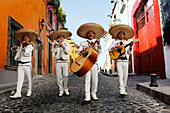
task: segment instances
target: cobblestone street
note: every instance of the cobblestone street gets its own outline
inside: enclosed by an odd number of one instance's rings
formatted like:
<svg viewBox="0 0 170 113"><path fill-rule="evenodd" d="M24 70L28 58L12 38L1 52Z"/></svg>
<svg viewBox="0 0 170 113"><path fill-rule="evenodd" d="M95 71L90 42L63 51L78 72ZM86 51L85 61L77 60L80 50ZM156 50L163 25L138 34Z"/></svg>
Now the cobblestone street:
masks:
<svg viewBox="0 0 170 113"><path fill-rule="evenodd" d="M98 101L93 101L89 104L83 104L84 94L84 90L83 84L84 86L84 82L83 78L78 77L74 75L70 75L69 78L69 86L70 96L68 96L58 97L58 89L55 76L53 76L43 77L36 80L34 80L33 91L33 95L30 97L25 97L27 89L26 87L23 88L22 93L22 99L12 100L9 97L11 91L4 93L0 94L0 112L10 113L11 112L43 112L48 113L46 112L53 113L59 112L70 113L101 113L105 112L110 113L170 113L170 106L169 106L158 100L136 89L136 83L148 81L150 80L150 78L145 76L137 76L129 77L128 81L127 90L128 96L122 99L119 98L118 79L118 77L112 77L106 76L102 74L99 74L99 82L97 95L99 99Z"/></svg>

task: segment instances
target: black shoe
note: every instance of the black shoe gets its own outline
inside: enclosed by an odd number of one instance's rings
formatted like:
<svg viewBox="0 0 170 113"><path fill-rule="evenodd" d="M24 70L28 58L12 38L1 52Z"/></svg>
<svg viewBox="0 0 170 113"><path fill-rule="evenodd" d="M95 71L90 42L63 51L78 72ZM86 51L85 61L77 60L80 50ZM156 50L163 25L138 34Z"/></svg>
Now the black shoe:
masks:
<svg viewBox="0 0 170 113"><path fill-rule="evenodd" d="M89 101L85 101L85 99L82 103L82 105L89 104L91 104L91 100Z"/></svg>
<svg viewBox="0 0 170 113"><path fill-rule="evenodd" d="M121 94L120 93L119 98L124 98L125 96L125 94Z"/></svg>

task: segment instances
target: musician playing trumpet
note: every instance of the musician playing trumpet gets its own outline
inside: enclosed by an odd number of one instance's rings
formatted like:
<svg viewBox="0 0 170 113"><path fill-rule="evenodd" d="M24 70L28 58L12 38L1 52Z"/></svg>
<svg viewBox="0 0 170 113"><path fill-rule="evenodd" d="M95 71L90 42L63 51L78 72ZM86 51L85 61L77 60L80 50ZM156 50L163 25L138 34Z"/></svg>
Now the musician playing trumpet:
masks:
<svg viewBox="0 0 170 113"><path fill-rule="evenodd" d="M54 42L54 44L51 50L51 51L55 53L56 65L56 72L57 84L59 88L59 95L60 97L63 96L64 91L66 95L69 95L68 84L68 56L70 47L68 43L64 42L64 39L71 36L73 34L70 31L62 29L63 30L59 30L54 32L49 36L51 40L56 40L56 42Z"/></svg>
<svg viewBox="0 0 170 113"><path fill-rule="evenodd" d="M80 55L86 52L87 48L90 47L94 46L93 50L94 49L99 55L102 52L100 42L100 38L98 38L100 35L104 33L104 31L103 27L98 24L94 23L86 23L79 27L79 28L77 32L77 33L80 37L88 39L87 41L84 41L80 43L80 48L78 50L78 54L80 54ZM84 87L85 97L84 101L87 102L91 102L91 96L93 100L98 100L98 97L96 96L98 84L98 65L97 61L96 61L92 68L84 75ZM90 92L90 82L92 78L92 82L91 95Z"/></svg>
<svg viewBox="0 0 170 113"><path fill-rule="evenodd" d="M13 51L17 51L16 55L14 59L18 62L18 69L17 67L18 75L17 86L16 93L12 96L9 97L11 98L21 98L21 91L24 80L24 76L26 75L28 79L28 88L26 97L27 96L31 96L32 92L32 84L31 67L32 67L31 64L32 55L33 47L30 43L30 41L34 41L39 35L34 31L26 29L21 29L17 31L16 31L14 36L15 40L20 41L21 43L20 47L16 46L14 46L10 49Z"/></svg>
<svg viewBox="0 0 170 113"><path fill-rule="evenodd" d="M125 89L127 82L128 75L128 71L129 57L131 53L133 43L131 43L130 42L128 39L132 38L134 36L134 32L132 28L131 27L127 25L122 24L120 25L116 25L110 28L109 33L113 36L111 37L115 38L115 41L113 41L109 48L109 51L112 51L116 49L117 49L120 53L123 48L121 47L130 43L130 46L129 48L129 46L125 48L125 53L121 54L119 58L117 59L116 59L118 76L119 80L120 96L118 97L122 98L126 96L124 95L127 95L127 93Z"/></svg>

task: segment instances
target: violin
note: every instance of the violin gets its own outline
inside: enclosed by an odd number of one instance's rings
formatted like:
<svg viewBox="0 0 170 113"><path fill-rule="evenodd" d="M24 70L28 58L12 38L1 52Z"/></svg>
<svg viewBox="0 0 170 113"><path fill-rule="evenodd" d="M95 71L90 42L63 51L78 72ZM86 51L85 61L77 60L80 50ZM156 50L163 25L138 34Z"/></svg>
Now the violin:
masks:
<svg viewBox="0 0 170 113"><path fill-rule="evenodd" d="M26 42L22 43L22 46L23 48L30 44L29 42Z"/></svg>

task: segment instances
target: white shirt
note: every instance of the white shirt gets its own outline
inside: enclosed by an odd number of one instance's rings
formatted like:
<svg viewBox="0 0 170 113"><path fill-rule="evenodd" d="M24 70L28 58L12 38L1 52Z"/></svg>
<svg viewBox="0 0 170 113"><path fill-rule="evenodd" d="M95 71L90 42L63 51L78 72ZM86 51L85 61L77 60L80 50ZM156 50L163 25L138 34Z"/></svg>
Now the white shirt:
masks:
<svg viewBox="0 0 170 113"><path fill-rule="evenodd" d="M19 64L21 63L18 64L20 65L31 65L32 56L33 46L30 44L23 48L22 49L22 45L21 43L20 47L19 47L15 50L17 51L16 55L14 59L15 61L28 62L30 63ZM10 49L13 50L13 48Z"/></svg>

